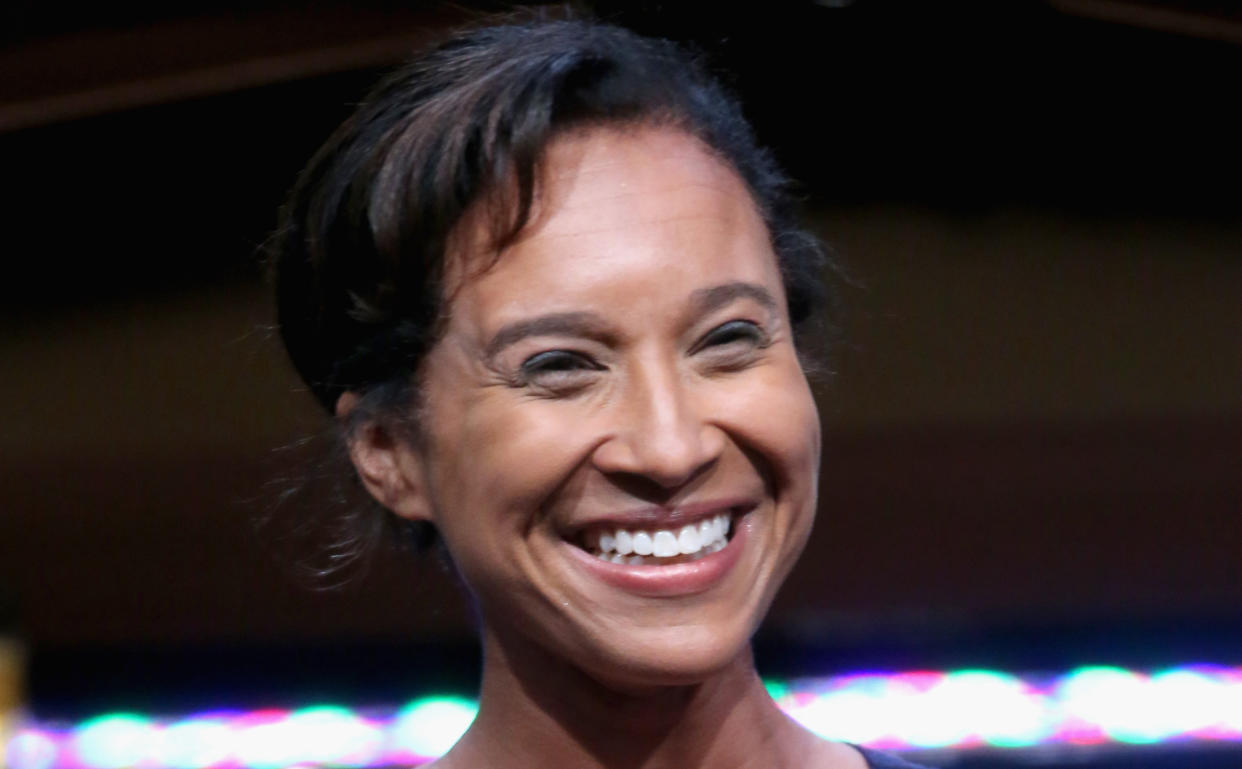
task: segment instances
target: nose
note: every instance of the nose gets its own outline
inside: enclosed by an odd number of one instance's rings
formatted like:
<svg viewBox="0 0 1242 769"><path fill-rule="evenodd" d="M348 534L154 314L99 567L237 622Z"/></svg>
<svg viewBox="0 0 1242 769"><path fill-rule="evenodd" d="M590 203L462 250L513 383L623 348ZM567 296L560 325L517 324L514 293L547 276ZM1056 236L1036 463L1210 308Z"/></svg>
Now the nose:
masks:
<svg viewBox="0 0 1242 769"><path fill-rule="evenodd" d="M614 406L614 420L607 438L593 451L592 460L598 469L607 474L621 474L646 480L666 490L683 486L716 463L724 449L726 438L722 430L704 417L704 403L674 368L653 366L642 370L628 382L625 393Z"/></svg>

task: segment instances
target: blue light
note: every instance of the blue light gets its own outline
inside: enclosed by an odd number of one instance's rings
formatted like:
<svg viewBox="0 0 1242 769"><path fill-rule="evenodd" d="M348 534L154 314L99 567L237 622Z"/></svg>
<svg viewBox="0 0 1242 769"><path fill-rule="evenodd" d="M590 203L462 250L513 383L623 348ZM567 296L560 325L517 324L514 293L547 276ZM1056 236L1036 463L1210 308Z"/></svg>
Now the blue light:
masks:
<svg viewBox="0 0 1242 769"><path fill-rule="evenodd" d="M1146 673L1111 667L1080 668L1064 676L1027 679L983 669L947 672L871 673L764 683L779 708L818 735L880 748L1017 748L1049 744L1150 743L1189 739L1242 741L1242 669L1197 665ZM270 769L418 764L446 753L476 718L477 704L459 697L428 697L414 701L398 712L356 711L331 705L292 711L271 710L246 713L203 713L191 718L158 722L138 715L118 713L94 718L67 732L25 727L7 745L4 766L13 769Z"/></svg>
<svg viewBox="0 0 1242 769"><path fill-rule="evenodd" d="M35 729L27 729L17 733L7 746L4 765L13 769L49 769L56 764L58 753L56 740L51 734Z"/></svg>

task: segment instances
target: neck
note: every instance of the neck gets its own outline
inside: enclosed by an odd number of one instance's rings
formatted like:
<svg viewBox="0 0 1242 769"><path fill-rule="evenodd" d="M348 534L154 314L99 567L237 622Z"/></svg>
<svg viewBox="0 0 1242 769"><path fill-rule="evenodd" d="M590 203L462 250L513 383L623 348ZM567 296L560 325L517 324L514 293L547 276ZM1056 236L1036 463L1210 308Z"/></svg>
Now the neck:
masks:
<svg viewBox="0 0 1242 769"><path fill-rule="evenodd" d="M808 752L820 751L826 745L786 717L770 699L755 670L749 648L743 649L733 661L700 682L673 686L621 687L606 685L558 659L511 641L502 644L485 632L484 670L478 718L442 764L453 769L503 766L507 769L564 766L598 769L645 769L762 766L767 767L808 766Z"/></svg>

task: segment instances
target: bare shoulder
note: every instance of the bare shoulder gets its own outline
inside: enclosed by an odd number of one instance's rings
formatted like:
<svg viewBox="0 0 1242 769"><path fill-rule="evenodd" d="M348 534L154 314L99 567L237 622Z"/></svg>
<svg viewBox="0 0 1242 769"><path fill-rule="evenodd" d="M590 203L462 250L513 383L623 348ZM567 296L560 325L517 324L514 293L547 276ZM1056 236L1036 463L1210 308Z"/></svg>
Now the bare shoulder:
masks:
<svg viewBox="0 0 1242 769"><path fill-rule="evenodd" d="M785 715L786 725L790 730L786 735L786 744L790 749L782 752L787 763L808 769L872 769L861 750L848 743L827 739L813 732Z"/></svg>
<svg viewBox="0 0 1242 769"><path fill-rule="evenodd" d="M823 740L821 738L814 765L823 769L869 769L869 764L861 752L852 746L845 743Z"/></svg>

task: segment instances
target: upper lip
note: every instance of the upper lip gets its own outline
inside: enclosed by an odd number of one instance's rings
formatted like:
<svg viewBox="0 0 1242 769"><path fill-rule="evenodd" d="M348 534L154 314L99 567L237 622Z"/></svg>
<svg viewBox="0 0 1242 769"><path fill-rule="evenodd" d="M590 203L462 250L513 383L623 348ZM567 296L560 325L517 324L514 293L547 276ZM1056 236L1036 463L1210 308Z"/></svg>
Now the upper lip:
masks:
<svg viewBox="0 0 1242 769"><path fill-rule="evenodd" d="M595 517L589 520L575 522L567 532L572 536L594 528L607 527L644 529L659 528L673 528L725 513L746 512L758 505L754 498L739 496L695 502L688 502L670 506L652 505L638 507Z"/></svg>

